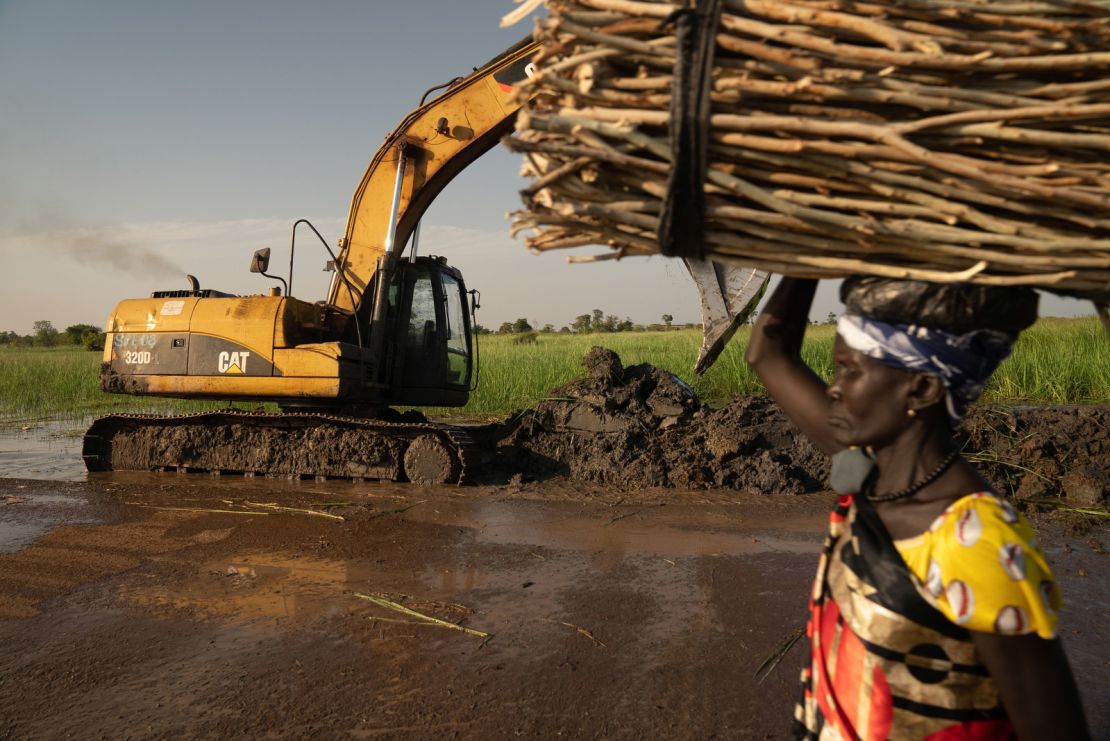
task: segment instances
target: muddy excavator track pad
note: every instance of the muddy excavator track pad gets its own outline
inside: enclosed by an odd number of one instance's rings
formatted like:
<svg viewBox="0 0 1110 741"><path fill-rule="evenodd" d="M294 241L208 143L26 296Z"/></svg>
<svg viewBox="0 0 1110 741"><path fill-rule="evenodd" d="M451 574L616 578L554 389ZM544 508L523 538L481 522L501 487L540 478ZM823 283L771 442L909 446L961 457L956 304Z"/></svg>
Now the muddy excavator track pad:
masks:
<svg viewBox="0 0 1110 741"><path fill-rule="evenodd" d="M88 471L130 470L305 478L405 481L424 484L465 483L479 449L464 429L425 423L403 423L312 413L271 414L228 411L178 416L115 414L96 419L84 437L83 456Z"/></svg>

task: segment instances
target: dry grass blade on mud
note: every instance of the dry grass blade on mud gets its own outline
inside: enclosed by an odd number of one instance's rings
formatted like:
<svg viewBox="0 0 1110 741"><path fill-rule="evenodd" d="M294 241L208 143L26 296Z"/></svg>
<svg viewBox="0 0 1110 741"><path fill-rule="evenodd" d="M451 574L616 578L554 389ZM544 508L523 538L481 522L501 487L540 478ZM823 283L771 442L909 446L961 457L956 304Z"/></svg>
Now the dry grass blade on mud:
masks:
<svg viewBox="0 0 1110 741"><path fill-rule="evenodd" d="M589 640L597 646L601 648L606 648L605 644L593 635L593 633L587 629L573 623L565 621L560 621L549 619L543 619L547 622L560 625L574 629L577 634Z"/></svg>
<svg viewBox="0 0 1110 741"><path fill-rule="evenodd" d="M1063 507L1057 507L1061 511L1075 513L1090 516L1105 518L1110 518L1110 511L1085 508Z"/></svg>
<svg viewBox="0 0 1110 741"><path fill-rule="evenodd" d="M336 520L341 521L345 521L344 517L334 514L311 509L282 506L275 503L260 503L245 501L242 505L250 507L259 507L274 510L280 512L296 513Z"/></svg>
<svg viewBox="0 0 1110 741"><path fill-rule="evenodd" d="M434 625L459 631L479 638L488 638L490 634L482 631L466 627L419 612L381 596L358 593L354 593L355 597L368 601L378 606L388 609L393 610L417 619L419 623L412 624L419 624Z"/></svg>
<svg viewBox="0 0 1110 741"><path fill-rule="evenodd" d="M200 513L230 514L237 515L260 516L267 516L271 514L270 512L263 512L240 510L232 510L209 508L180 507L170 506L155 505L134 501L128 501L124 504L150 509L168 511L176 511Z"/></svg>
<svg viewBox="0 0 1110 741"><path fill-rule="evenodd" d="M781 642L753 673L753 677L760 683L766 680L799 640L803 637L805 632L804 628L798 628L785 636Z"/></svg>
<svg viewBox="0 0 1110 741"><path fill-rule="evenodd" d="M1026 503L1041 506L1050 507L1057 511L1066 512L1094 517L1105 518L1110 518L1110 510L1098 508L1067 506L1066 500L1037 498L1032 498L1025 500Z"/></svg>
<svg viewBox="0 0 1110 741"><path fill-rule="evenodd" d="M640 515L645 510L637 509L636 510L618 515L612 518L602 526L605 527L609 527L620 521L631 517Z"/></svg>
<svg viewBox="0 0 1110 741"><path fill-rule="evenodd" d="M391 515L404 513L419 505L424 504L426 500L407 505L393 508L374 513L367 519L375 519Z"/></svg>

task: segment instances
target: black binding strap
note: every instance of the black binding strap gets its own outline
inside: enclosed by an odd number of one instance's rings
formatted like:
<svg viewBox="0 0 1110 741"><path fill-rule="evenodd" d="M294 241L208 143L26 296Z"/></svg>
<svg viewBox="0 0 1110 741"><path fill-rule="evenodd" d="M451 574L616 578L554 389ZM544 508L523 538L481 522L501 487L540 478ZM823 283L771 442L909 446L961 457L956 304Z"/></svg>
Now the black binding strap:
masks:
<svg viewBox="0 0 1110 741"><path fill-rule="evenodd" d="M672 164L663 211L659 223L657 238L663 255L702 258L704 253L704 183L707 171L710 106L715 41L721 9L721 0L693 0L693 7L673 13L677 51L672 86L670 134Z"/></svg>

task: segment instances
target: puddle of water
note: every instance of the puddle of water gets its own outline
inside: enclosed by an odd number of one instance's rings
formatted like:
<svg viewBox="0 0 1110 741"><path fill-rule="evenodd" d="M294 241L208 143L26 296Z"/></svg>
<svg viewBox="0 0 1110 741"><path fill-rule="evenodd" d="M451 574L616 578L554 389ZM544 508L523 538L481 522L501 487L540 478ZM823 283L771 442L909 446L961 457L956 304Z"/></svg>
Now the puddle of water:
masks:
<svg viewBox="0 0 1110 741"><path fill-rule="evenodd" d="M828 516L823 512L798 517L775 512L751 512L736 506L700 505L695 508L647 506L641 508L630 506L606 511L576 503L506 500L478 497L462 500L428 501L405 512L406 519L462 526L472 530L477 541L482 543L564 549L618 554L679 557L776 553L811 554L820 552L820 539L813 534L821 532Z"/></svg>
<svg viewBox="0 0 1110 741"><path fill-rule="evenodd" d="M638 639L648 645L667 643L698 631L717 632L737 619L726 610L727 594L738 588L752 600L766 599L781 590L782 564L802 564L806 576L821 547L821 529L827 515L793 517L774 510L753 513L738 506L701 505L611 509L568 503L482 500L463 502L453 511L412 509L412 517L467 525L468 534L456 540L451 558L445 566L426 564L420 580L439 596L482 606L474 626L496 633L520 631L525 624L577 630L576 621L597 620L596 614L609 599L640 604ZM494 553L518 553L517 557L499 561L495 557L483 558L481 546L500 546ZM644 654L641 665L650 666L665 658Z"/></svg>
<svg viewBox="0 0 1110 741"><path fill-rule="evenodd" d="M553 517L514 510L484 513L483 524L477 531L478 538L486 542L631 554L677 557L778 552L801 554L820 552L820 544L811 537L773 532L753 532L749 526L745 531L709 529L704 523L700 529L684 527L681 519L651 508L634 514L618 514L609 520L580 516ZM478 502L477 509L489 509Z"/></svg>
<svg viewBox="0 0 1110 741"><path fill-rule="evenodd" d="M82 436L87 423L79 421L51 421L31 424L28 429L14 428L0 428L0 478L20 478L45 480L78 481L85 479L85 467L81 456Z"/></svg>
<svg viewBox="0 0 1110 741"><path fill-rule="evenodd" d="M39 537L51 528L43 527L38 523L13 522L0 518L0 553L10 553L15 552L31 544Z"/></svg>
<svg viewBox="0 0 1110 741"><path fill-rule="evenodd" d="M622 513L582 504L476 498L432 500L424 488L426 500L397 515L408 521L399 558L395 552L401 540L375 545L376 556L337 560L279 551L237 555L204 564L195 576L168 592L164 585L142 583L127 585L122 595L136 605L190 611L217 619L246 624L312 620L354 614L370 618L410 619L356 598L353 592L413 595L415 599L438 599L422 611L442 617L465 617L467 612L453 601L482 605L483 629L504 630L524 619L540 619L563 612L563 601L603 575L612 578L624 569L652 577L639 580L653 593L673 592L691 597L680 617L660 621L670 630L677 630L696 602L710 611L712 584L699 575L726 557L755 573L764 568L752 558L818 553L820 546L819 530L804 522L765 521L762 527L744 523L736 505L708 512L705 507L654 507ZM518 596L527 588L529 600L519 603ZM396 502L382 503L379 510L388 511ZM419 602L404 601L406 605L422 610ZM785 524L792 529L771 529Z"/></svg>
<svg viewBox="0 0 1110 741"><path fill-rule="evenodd" d="M20 499L24 499L28 502L35 505L47 505L58 504L74 506L83 506L87 504L86 500L69 494L58 494L39 492L31 492L19 496Z"/></svg>
<svg viewBox="0 0 1110 741"><path fill-rule="evenodd" d="M456 486L420 487L386 482L378 483L325 482L162 473L116 472L89 475L89 481L147 486L173 484L174 497L158 499L161 503L197 507L222 507L224 502L285 494L307 496L319 501L369 503L378 516L394 510L406 520L466 529L477 543L611 553L615 555L643 555L679 557L772 553L811 554L820 552L820 536L828 520L824 509L783 512L756 500L751 507L733 504L700 504L692 508L681 505L684 492L675 492L675 506L626 506L608 509L581 502L503 499L498 489L470 489L464 497Z"/></svg>
<svg viewBox="0 0 1110 741"><path fill-rule="evenodd" d="M52 529L65 524L81 524L99 521L91 514L88 501L81 495L40 489L40 485L17 485L7 489L5 494L0 495L0 553L14 552L29 545Z"/></svg>
<svg viewBox="0 0 1110 741"><path fill-rule="evenodd" d="M136 605L189 610L206 616L246 624L279 620L304 621L341 615L370 604L355 597L351 593L381 590L382 568L367 560L338 561L294 556L281 553L262 553L209 562L201 566L197 577L170 592L163 586L132 585L121 588L121 595Z"/></svg>
<svg viewBox="0 0 1110 741"><path fill-rule="evenodd" d="M105 485L120 484L162 489L170 486L176 492L195 493L216 503L222 498L232 498L245 494L258 495L259 490L283 494L312 496L322 501L364 501L368 498L391 498L419 500L437 498L449 499L458 495L458 486L430 487L433 491L401 483L368 481L354 482L343 480L317 481L313 479L300 480L281 477L270 478L261 476L251 478L240 475L214 475L206 473L147 472L131 471L112 471L108 472L87 473L83 480Z"/></svg>

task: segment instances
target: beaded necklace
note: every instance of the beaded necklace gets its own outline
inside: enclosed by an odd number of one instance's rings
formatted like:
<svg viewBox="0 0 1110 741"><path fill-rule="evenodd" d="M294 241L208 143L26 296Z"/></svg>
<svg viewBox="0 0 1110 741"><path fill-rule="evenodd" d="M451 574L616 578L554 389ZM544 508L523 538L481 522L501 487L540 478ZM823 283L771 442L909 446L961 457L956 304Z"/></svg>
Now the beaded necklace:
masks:
<svg viewBox="0 0 1110 741"><path fill-rule="evenodd" d="M868 501L875 503L893 501L911 496L934 481L948 469L959 455L960 450L957 446L947 455L933 471L917 482L897 491L881 495L872 493L874 487L873 476L868 477L865 487L864 494Z"/></svg>

